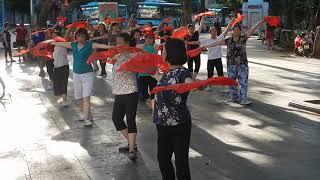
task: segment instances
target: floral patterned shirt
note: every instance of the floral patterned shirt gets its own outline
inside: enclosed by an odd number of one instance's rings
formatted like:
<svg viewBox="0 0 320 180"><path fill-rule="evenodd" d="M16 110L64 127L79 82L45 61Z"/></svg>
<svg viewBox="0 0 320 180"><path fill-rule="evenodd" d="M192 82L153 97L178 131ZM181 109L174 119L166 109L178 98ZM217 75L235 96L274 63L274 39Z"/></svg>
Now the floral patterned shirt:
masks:
<svg viewBox="0 0 320 180"><path fill-rule="evenodd" d="M244 64L247 65L248 63L247 55L246 50L246 45L247 39L245 35L241 35L238 41L234 41L232 37L227 38L226 37L225 42L227 46L227 57L226 55L227 61L227 65L240 65Z"/></svg>
<svg viewBox="0 0 320 180"><path fill-rule="evenodd" d="M155 95L155 103L153 115L154 123L161 126L174 126L185 123L191 121L191 117L190 112L187 106L187 101L189 93L178 94L174 91L163 91ZM170 71L162 77L162 79L158 82L158 86L173 85L179 83L184 83L186 78L191 78L191 74L189 70L183 67L178 68Z"/></svg>
<svg viewBox="0 0 320 180"><path fill-rule="evenodd" d="M113 94L116 95L120 95L131 94L137 92L138 92L136 77L136 73L127 71L123 71L119 72L117 71L122 63L129 61L129 60L135 56L134 54L130 53L127 53L123 54L119 54L113 57L116 59L116 63L114 65L112 69L113 73L112 90Z"/></svg>

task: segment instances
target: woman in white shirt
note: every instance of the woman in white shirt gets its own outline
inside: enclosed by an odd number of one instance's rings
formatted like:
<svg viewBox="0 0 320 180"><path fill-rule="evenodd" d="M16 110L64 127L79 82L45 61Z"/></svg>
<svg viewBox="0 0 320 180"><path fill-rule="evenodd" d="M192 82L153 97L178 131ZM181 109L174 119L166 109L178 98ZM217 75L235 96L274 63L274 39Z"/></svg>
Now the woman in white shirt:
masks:
<svg viewBox="0 0 320 180"><path fill-rule="evenodd" d="M208 78L209 78L213 77L214 73L214 68L216 69L218 76L223 76L223 75L222 54L220 45L217 46L208 48L208 61L207 66ZM232 26L231 23L230 23L222 34L218 36L218 31L219 33L218 27L211 27L209 31L210 35L210 39L205 39L198 41L186 42L186 44L199 44L202 46L207 45L224 40L224 39L229 31L230 31Z"/></svg>

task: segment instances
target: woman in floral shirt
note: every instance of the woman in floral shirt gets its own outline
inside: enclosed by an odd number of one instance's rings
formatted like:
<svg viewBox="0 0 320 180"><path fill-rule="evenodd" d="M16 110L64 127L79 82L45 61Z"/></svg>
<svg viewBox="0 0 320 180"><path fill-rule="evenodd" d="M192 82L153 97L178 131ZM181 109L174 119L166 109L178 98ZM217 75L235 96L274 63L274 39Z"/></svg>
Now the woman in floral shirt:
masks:
<svg viewBox="0 0 320 180"><path fill-rule="evenodd" d="M252 103L247 100L248 83L248 79L249 71L247 55L246 50L246 45L247 41L250 37L265 21L260 21L253 27L244 34L240 34L242 30L240 25L233 26L232 36L225 39L225 40L206 46L202 46L205 48L213 47L219 45L227 45L227 65L228 77L238 81L240 86L240 91L234 86L230 86L229 89L230 101L235 102L240 102L241 105L249 105Z"/></svg>
<svg viewBox="0 0 320 180"><path fill-rule="evenodd" d="M174 91L163 91L155 95L155 103L153 117L157 127L158 135L157 145L158 143L158 160L163 180L173 180L177 176L178 179L185 180L190 180L191 178L189 168L189 161L188 163L191 128L191 117L190 112L187 106L187 101L189 93L178 94ZM186 53L186 49L183 41L176 39L170 39L165 44L162 56L170 66L170 71L162 76L155 75L154 78L158 80L158 86L172 85L179 83L189 83L193 82L191 72L181 65L186 63L188 59ZM176 175L171 160L173 152L175 156L176 171Z"/></svg>

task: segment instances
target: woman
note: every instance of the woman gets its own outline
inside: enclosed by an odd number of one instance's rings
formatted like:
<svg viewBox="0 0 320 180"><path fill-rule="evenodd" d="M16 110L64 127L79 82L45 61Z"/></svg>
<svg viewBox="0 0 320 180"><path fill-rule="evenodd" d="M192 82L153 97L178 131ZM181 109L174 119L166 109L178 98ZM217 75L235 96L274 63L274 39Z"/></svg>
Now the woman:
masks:
<svg viewBox="0 0 320 180"><path fill-rule="evenodd" d="M112 119L117 131L120 131L128 143L128 146L119 148L119 152L129 152L129 158L133 161L137 159L136 148L136 137L137 133L136 120L136 115L138 100L138 90L136 78L136 73L124 71L117 72L117 71L121 64L128 61L136 55L128 52L124 52L114 56L116 62L113 67L113 73L112 90L115 97L112 115ZM116 38L117 46L130 46L130 38L129 34L125 33L119 33ZM126 124L124 121L124 117L126 117Z"/></svg>
<svg viewBox="0 0 320 180"><path fill-rule="evenodd" d="M11 61L11 63L14 62L15 62L12 57L11 40L11 35L9 31L8 32L9 28L9 24L7 23L4 24L4 29L2 33L2 43L4 48L5 54L6 63L10 63L10 61L8 61L8 57L7 59L8 53Z"/></svg>
<svg viewBox="0 0 320 180"><path fill-rule="evenodd" d="M69 72L69 65L67 57L67 49L64 47L55 46L54 48L53 57L54 61L53 62L54 66L53 75L53 83L54 95L57 96L57 103L63 105L63 106L67 106L67 91ZM54 38L61 35L58 31L53 31L52 34L52 38Z"/></svg>
<svg viewBox="0 0 320 180"><path fill-rule="evenodd" d="M84 117L84 127L92 127L93 123L92 122L93 119L90 110L91 107L90 98L92 94L93 87L95 75L94 76L92 65L87 64L87 59L93 51L93 49L107 49L111 46L101 44L93 43L89 41L89 35L87 30L83 28L79 28L75 34L76 42L53 42L50 44L57 46L64 47L72 50L73 54L73 71L74 93L75 99L81 100L82 110Z"/></svg>
<svg viewBox="0 0 320 180"><path fill-rule="evenodd" d="M241 34L242 27L239 25L234 26L233 29L232 36L222 41L218 42L208 45L202 47L207 48L213 47L219 45L227 45L227 67L228 77L233 79L238 80L240 88L240 93L236 86L229 86L229 92L230 100L228 101L234 102L238 102L242 105L248 105L253 104L247 100L248 83L248 79L249 71L247 55L246 50L246 45L247 41L250 37L265 21L260 21L254 26L244 34Z"/></svg>
<svg viewBox="0 0 320 180"><path fill-rule="evenodd" d="M267 26L266 32L265 34L267 46L267 50L272 50L274 45L274 28L268 25Z"/></svg>
<svg viewBox="0 0 320 180"><path fill-rule="evenodd" d="M112 23L110 27L110 29L108 33L108 38L110 47L111 46L115 46L117 45L116 38L117 40L117 36L121 31L118 23Z"/></svg>
<svg viewBox="0 0 320 180"><path fill-rule="evenodd" d="M105 25L106 24L100 23L98 27L98 30L93 34L94 38L89 39L92 40L97 43L102 44L108 45L108 32ZM106 77L107 76L106 69L105 70L106 66L106 63L101 61L100 60L101 72L100 76L102 77Z"/></svg>
<svg viewBox="0 0 320 180"><path fill-rule="evenodd" d="M208 61L207 66L208 78L209 78L213 77L214 73L214 69L216 69L218 76L224 76L223 73L222 54L220 45L216 45L218 46L208 48ZM229 24L224 32L220 35L221 31L220 32L219 26L211 27L209 31L210 35L210 39L204 39L200 41L186 42L186 44L193 45L207 45L224 40L227 34L230 30L232 26L232 25L230 22Z"/></svg>
<svg viewBox="0 0 320 180"><path fill-rule="evenodd" d="M154 106L154 95L150 95L149 92L149 91L151 92L153 88L157 85L157 81L148 74L139 73L139 79L141 82L144 101L150 99L151 105L151 109L153 110ZM154 38L155 34L151 31L152 32L146 32L145 35L145 43L143 44L137 45L137 47L142 49L147 52L154 54L158 54L159 47L156 44L155 46L155 42Z"/></svg>
<svg viewBox="0 0 320 180"><path fill-rule="evenodd" d="M44 31L39 31L41 30L39 25L36 25L34 29L34 33L32 33L31 37L33 44L33 46L35 46L39 43L45 40L46 39L46 35ZM36 57L34 58L38 61L40 70L39 76L41 77L45 77L45 72L43 68L44 68L45 64L45 60L41 57Z"/></svg>
<svg viewBox="0 0 320 180"><path fill-rule="evenodd" d="M26 48L27 47L26 38L28 34L28 32L25 28L24 23L20 23L19 27L13 30L13 31L16 35L16 45L18 49L18 52L22 51L21 50ZM19 63L21 60L19 56L19 58ZM25 60L25 57L22 58Z"/></svg>
<svg viewBox="0 0 320 180"><path fill-rule="evenodd" d="M199 34L201 33L205 18L206 17L202 17L199 28L196 30L195 31L195 26L192 24L187 25L188 30L189 34L186 38L185 40L188 42L191 41L199 41ZM200 55L198 55L198 56L190 58L189 57L188 64L188 68L189 70L192 74L192 78L195 79L196 79L197 75L199 72L201 63L200 59ZM199 45L187 45L187 51L195 49L199 47ZM193 64L195 64L195 68L193 68Z"/></svg>
<svg viewBox="0 0 320 180"><path fill-rule="evenodd" d="M187 102L189 93L178 94L174 91L164 91L155 95L155 103L153 117L154 123L156 124L158 135L157 143L158 147L158 152L157 157L163 180L174 180L176 176L180 180L191 180L189 165L189 152L191 128L191 117L190 112L187 106ZM193 82L191 72L182 66L187 62L186 50L184 41L176 39L170 39L165 43L162 55L166 62L169 64L170 68L169 72L162 76L162 77L158 75L152 76L159 81L157 86L162 86L171 85L179 83L189 83ZM171 161L173 152L175 156L175 160L176 174Z"/></svg>

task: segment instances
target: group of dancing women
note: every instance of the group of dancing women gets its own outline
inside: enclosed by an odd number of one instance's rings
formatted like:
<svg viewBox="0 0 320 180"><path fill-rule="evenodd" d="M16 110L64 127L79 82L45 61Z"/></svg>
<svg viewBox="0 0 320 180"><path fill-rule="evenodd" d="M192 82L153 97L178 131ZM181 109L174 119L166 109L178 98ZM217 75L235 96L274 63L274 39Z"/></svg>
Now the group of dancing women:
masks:
<svg viewBox="0 0 320 180"><path fill-rule="evenodd" d="M201 60L200 55L192 58L187 57L187 51L198 48L207 49L208 53L207 67L209 79L214 76L214 68L219 76L224 76L223 69L221 46L227 45L227 71L228 77L238 81L240 87L229 87L229 93L230 101L246 105L251 104L247 99L249 69L246 48L246 43L254 31L264 23L263 20L244 34L239 24L230 23L223 33L218 25L210 28L210 39L199 39L205 17L197 24L190 24L185 27L189 34L183 39L170 38L172 31L168 31L169 22L162 22L158 28L153 31L142 32L134 19L130 19L129 29L121 30L118 21L107 25L100 23L96 31L91 24L85 28L79 28L75 31L68 29L65 34L67 42L50 42L53 49L53 61L40 62L41 74L45 65L53 86L54 94L58 97L57 102L66 105L67 89L69 73L69 65L67 57L67 49L71 50L73 55L73 86L75 99L80 100L83 124L86 127L92 127L94 120L91 110L90 98L93 94L97 65L87 63L88 57L96 51L105 51L116 46L140 48L148 53L159 54L160 50L160 44L155 43L157 35L161 37L161 56L169 66L169 71L165 73L147 74L124 71L118 71L119 67L124 63L129 61L137 54L125 51L115 55L112 59L116 60L112 67L112 92L115 96L112 115L112 120L117 131L121 132L127 144L119 148L119 152L128 153L128 157L134 162L137 158L138 147L136 141L137 133L136 118L137 106L140 98L150 104L153 118L157 131L157 157L163 180L191 180L189 165L189 152L191 129L191 115L187 105L189 92L180 94L174 91L163 91L154 95L150 93L154 87L172 85L180 83L191 83L195 82L200 69ZM31 35L34 45L47 39L51 39L58 36L62 36L61 29L53 28L49 31L41 32L39 28ZM106 65L102 60L100 64L102 77L107 76ZM171 160L173 152L175 159L175 170ZM229 31L233 30L231 36L227 37ZM150 23L146 25L152 28ZM183 66L187 63L187 68Z"/></svg>

